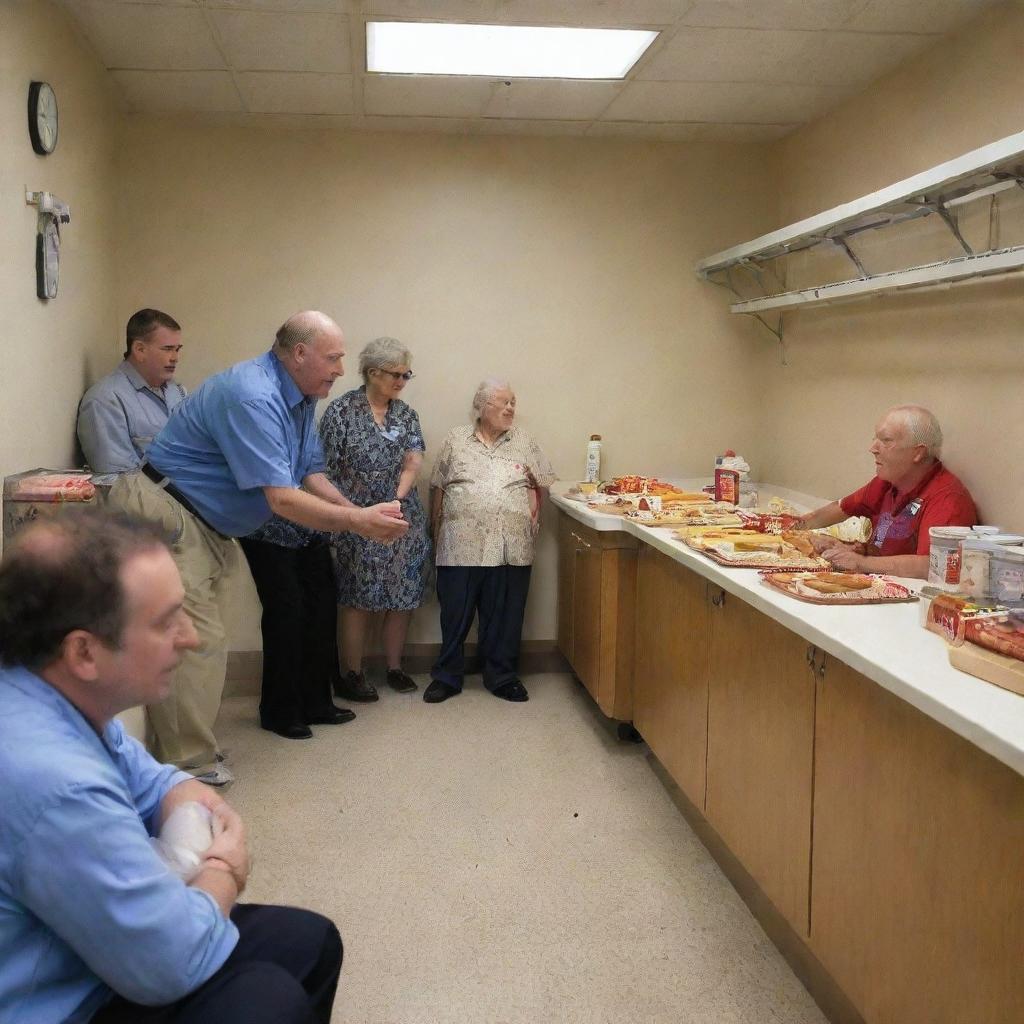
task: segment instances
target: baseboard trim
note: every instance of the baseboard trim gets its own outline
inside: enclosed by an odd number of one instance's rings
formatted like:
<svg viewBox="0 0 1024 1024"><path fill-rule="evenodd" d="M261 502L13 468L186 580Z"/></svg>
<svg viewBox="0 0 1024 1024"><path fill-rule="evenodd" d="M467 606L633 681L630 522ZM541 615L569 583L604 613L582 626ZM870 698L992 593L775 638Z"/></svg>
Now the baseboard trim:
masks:
<svg viewBox="0 0 1024 1024"><path fill-rule="evenodd" d="M262 652L257 650L228 652L224 696L255 696L259 695L262 672ZM520 670L523 675L570 671L568 664L553 640L523 642L520 656ZM412 643L406 645L403 663L406 671L415 674L428 672L440 652L440 643ZM476 643L466 643L467 674L478 674L480 669ZM384 654L374 653L364 659L365 668L376 674L383 673L385 666Z"/></svg>

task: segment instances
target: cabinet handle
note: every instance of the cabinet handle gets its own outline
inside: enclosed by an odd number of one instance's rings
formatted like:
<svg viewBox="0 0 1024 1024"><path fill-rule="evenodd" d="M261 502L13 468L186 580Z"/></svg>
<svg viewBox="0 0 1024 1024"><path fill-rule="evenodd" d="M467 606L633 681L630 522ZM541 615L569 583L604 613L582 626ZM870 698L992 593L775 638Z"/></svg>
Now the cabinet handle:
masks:
<svg viewBox="0 0 1024 1024"><path fill-rule="evenodd" d="M722 608L725 604L726 598L726 593L723 589L719 589L717 593L711 596L711 602L714 607Z"/></svg>
<svg viewBox="0 0 1024 1024"><path fill-rule="evenodd" d="M817 652L817 648L813 644L809 644L806 650L806 660L809 667L814 671L815 669L815 660Z"/></svg>
<svg viewBox="0 0 1024 1024"><path fill-rule="evenodd" d="M584 540L578 535L574 532L571 531L571 535L573 539L577 542L577 544L588 550L592 549L592 545ZM579 553L579 548L577 548L577 553Z"/></svg>

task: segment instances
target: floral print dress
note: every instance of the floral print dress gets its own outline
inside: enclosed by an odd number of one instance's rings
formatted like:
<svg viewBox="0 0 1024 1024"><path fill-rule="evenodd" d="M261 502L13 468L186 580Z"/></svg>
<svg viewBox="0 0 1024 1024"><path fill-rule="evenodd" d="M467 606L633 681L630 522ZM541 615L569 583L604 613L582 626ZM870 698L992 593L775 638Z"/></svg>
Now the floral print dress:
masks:
<svg viewBox="0 0 1024 1024"><path fill-rule="evenodd" d="M425 450L418 414L402 400L391 399L383 426L376 423L363 386L346 393L330 403L319 424L329 478L346 498L361 507L394 500L406 452ZM375 542L349 532L332 534L330 540L335 572L337 599L340 606L372 610L412 610L422 603L430 559L430 547L425 510L415 487L402 502L402 512L411 525L407 533L392 545Z"/></svg>

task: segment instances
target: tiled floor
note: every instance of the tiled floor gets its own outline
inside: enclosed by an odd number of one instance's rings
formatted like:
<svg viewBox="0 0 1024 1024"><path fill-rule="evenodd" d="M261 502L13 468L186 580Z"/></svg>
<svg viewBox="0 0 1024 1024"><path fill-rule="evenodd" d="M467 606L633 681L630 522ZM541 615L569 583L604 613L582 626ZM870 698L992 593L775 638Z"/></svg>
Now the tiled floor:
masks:
<svg viewBox="0 0 1024 1024"><path fill-rule="evenodd" d="M225 702L219 732L239 781L227 794L248 822L256 864L246 899L307 905L336 919L347 952L333 1020L350 1024L535 1024L555 1021L606 1024L824 1024L824 1018L687 825L650 766L646 746L621 743L577 682L566 675L528 677L531 701L515 706L488 695L474 677L463 695L437 706L383 689L379 704L357 707L358 720L343 726L315 728L313 741L286 741L256 728L254 700L237 696Z"/></svg>

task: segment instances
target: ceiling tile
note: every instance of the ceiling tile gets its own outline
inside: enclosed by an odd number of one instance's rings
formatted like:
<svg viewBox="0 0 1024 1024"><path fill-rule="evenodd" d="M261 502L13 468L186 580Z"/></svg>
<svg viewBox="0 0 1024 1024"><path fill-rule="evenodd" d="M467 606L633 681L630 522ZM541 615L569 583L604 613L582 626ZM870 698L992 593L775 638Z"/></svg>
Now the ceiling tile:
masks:
<svg viewBox="0 0 1024 1024"><path fill-rule="evenodd" d="M810 33L800 31L721 28L681 28L641 70L637 77L642 80L683 81L754 82L794 80L779 77L780 73L792 75L791 67L796 57L807 45Z"/></svg>
<svg viewBox="0 0 1024 1024"><path fill-rule="evenodd" d="M939 37L909 34L872 34L844 31L814 33L792 68L801 77L792 80L808 84L840 86L865 85L891 71L907 60L933 45Z"/></svg>
<svg viewBox="0 0 1024 1024"><path fill-rule="evenodd" d="M709 27L734 27L812 30L841 27L854 14L866 4L869 0L696 0L681 21L682 25Z"/></svg>
<svg viewBox="0 0 1024 1024"><path fill-rule="evenodd" d="M195 7L167 7L151 5L125 5L97 0L81 0L69 8L95 47L104 65L110 68L187 70L220 69L226 66L202 11Z"/></svg>
<svg viewBox="0 0 1024 1024"><path fill-rule="evenodd" d="M353 109L352 88L352 76L345 75L269 72L247 72L238 74L239 85L247 110L256 113L292 114L351 114Z"/></svg>
<svg viewBox="0 0 1024 1024"><path fill-rule="evenodd" d="M481 23L492 23L495 19L498 0L366 0L364 7L367 16L379 16L399 19L441 21L461 21Z"/></svg>
<svg viewBox="0 0 1024 1024"><path fill-rule="evenodd" d="M589 27L664 27L673 24L692 5L692 0L631 0L627 3L620 0L497 0L496 13L499 23L531 24L535 25L550 24Z"/></svg>
<svg viewBox="0 0 1024 1024"><path fill-rule="evenodd" d="M748 123L788 123L803 122L825 111L844 97L848 91L814 86L784 85L764 85L744 83L711 83L636 82L627 84L622 92L603 116L603 120L690 122L694 121Z"/></svg>
<svg viewBox="0 0 1024 1024"><path fill-rule="evenodd" d="M358 12L360 8L359 0L189 0L211 9L228 8L242 8L255 10L285 12L316 12L344 14Z"/></svg>
<svg viewBox="0 0 1024 1024"><path fill-rule="evenodd" d="M485 117L506 118L589 120L595 118L610 104L622 87L622 83L605 81L593 82L517 79L507 85L503 82L496 83L490 100L483 112Z"/></svg>
<svg viewBox="0 0 1024 1024"><path fill-rule="evenodd" d="M900 32L945 33L976 16L986 9L997 5L1000 0L870 0L858 10L844 27L850 29L874 32Z"/></svg>
<svg viewBox="0 0 1024 1024"><path fill-rule="evenodd" d="M367 74L363 81L365 113L387 115L459 117L475 117L482 113L489 100L495 83L491 79L438 76L384 76Z"/></svg>
<svg viewBox="0 0 1024 1024"><path fill-rule="evenodd" d="M285 14L249 11L220 11L211 12L230 67L240 70L350 73L351 69L348 19L340 15L322 14Z"/></svg>
<svg viewBox="0 0 1024 1024"><path fill-rule="evenodd" d="M150 112L181 111L241 111L241 102L230 74L225 71L147 71L115 70L111 73L130 110Z"/></svg>

